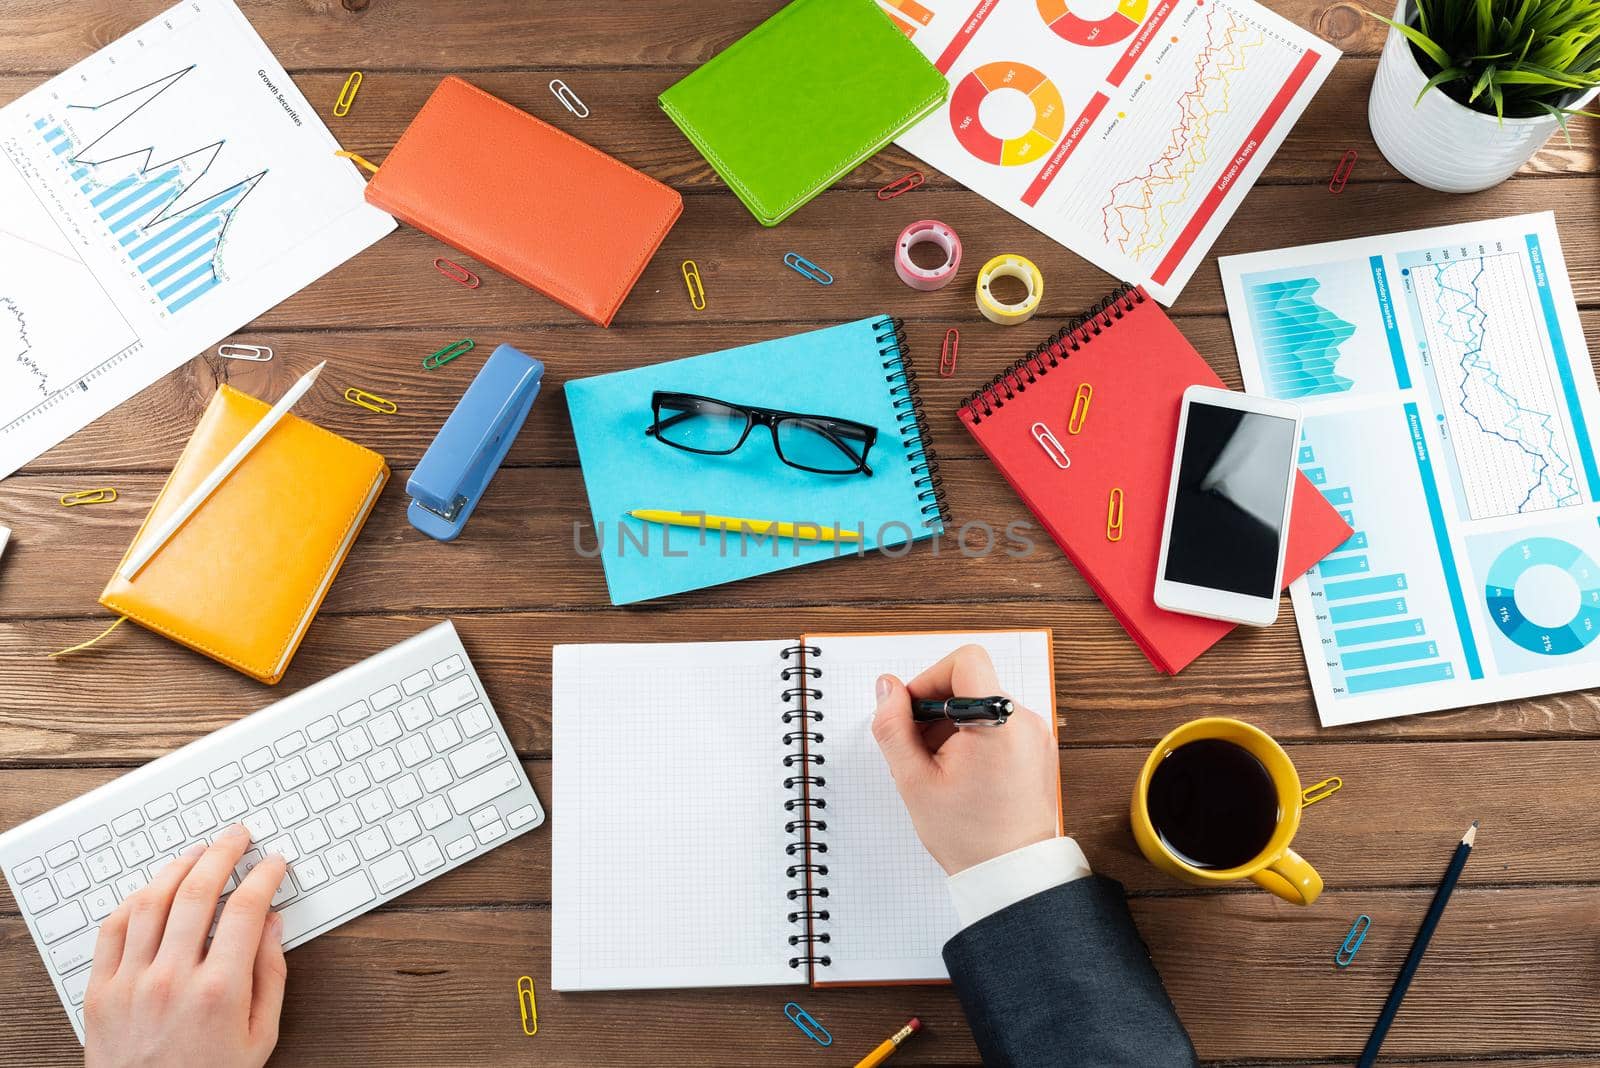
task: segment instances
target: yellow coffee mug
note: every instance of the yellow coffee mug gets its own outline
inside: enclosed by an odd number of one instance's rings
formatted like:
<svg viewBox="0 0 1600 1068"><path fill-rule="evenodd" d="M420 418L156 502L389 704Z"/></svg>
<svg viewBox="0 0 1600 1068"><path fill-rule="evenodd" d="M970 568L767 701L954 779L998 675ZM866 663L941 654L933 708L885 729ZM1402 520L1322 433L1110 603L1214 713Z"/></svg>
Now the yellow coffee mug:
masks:
<svg viewBox="0 0 1600 1068"><path fill-rule="evenodd" d="M1299 826L1302 806L1301 783L1294 765L1282 747L1266 733L1251 725L1231 718L1209 717L1190 721L1166 735L1149 755L1138 777L1131 804L1132 831L1142 853L1156 867L1184 881L1204 887L1246 878L1291 903L1310 905L1323 890L1323 882L1316 870L1289 846ZM1230 742L1248 751L1266 768L1277 794L1279 813L1276 826L1266 846L1246 863L1227 869L1203 869L1187 863L1165 845L1155 829L1148 808L1148 793L1153 775L1162 761L1180 746L1210 738Z"/></svg>

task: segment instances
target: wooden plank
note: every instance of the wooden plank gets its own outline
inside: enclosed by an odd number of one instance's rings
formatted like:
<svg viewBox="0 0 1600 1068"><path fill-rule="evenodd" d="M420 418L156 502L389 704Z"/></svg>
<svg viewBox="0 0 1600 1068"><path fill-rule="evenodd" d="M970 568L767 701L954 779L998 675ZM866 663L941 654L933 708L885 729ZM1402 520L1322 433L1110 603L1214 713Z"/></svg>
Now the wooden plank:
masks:
<svg viewBox="0 0 1600 1068"><path fill-rule="evenodd" d="M338 0L298 3L287 0L245 0L241 7L285 68L470 70L515 67L561 70L597 67L695 66L713 56L783 5L775 0L727 0L708 9L663 0L634 0L610 6L588 5L581 9L508 0L431 0L426 4L371 0L364 12L348 13ZM75 4L68 15L28 0L0 0L0 71L52 72L66 67L172 6L170 0L126 0L87 11ZM1295 23L1325 37L1350 54L1376 54L1383 40L1382 26L1362 17L1355 5L1334 0L1274 0L1268 5Z"/></svg>
<svg viewBox="0 0 1600 1068"><path fill-rule="evenodd" d="M105 619L0 624L0 751L11 764L141 761L164 753L388 647L449 614L323 617L314 622L283 683L270 689L130 624L90 654L49 662L42 655L92 636ZM1600 693L1583 691L1325 730L1317 725L1296 637L1287 622L1260 632L1235 633L1175 678L1157 675L1102 607L1081 603L1019 604L986 616L984 626L1054 627L1058 708L1069 743L1148 745L1185 719L1226 708L1287 742L1398 739L1589 737L1600 735ZM517 750L528 757L549 755L550 647L570 642L780 639L810 632L957 631L974 625L971 606L909 602L867 608L789 607L774 610L641 608L598 616L586 611L515 611L455 616L455 623Z"/></svg>
<svg viewBox="0 0 1600 1068"><path fill-rule="evenodd" d="M424 1064L526 1064L533 1054L541 1065L656 1065L669 1061L718 1062L726 1049L741 1063L790 1063L816 1053L781 1016L782 1003L796 998L832 1031L838 1056L861 1055L910 1014L923 1018L928 1030L902 1053L906 1064L973 1064L975 1051L951 989L930 987L801 990L790 987L562 994L548 988L550 914L544 909L439 912L389 908L346 925L293 952L279 1060L293 1065ZM1200 1053L1206 1059L1352 1058L1362 1044L1432 892L1420 890L1339 893L1315 908L1298 909L1259 893L1136 899L1133 913ZM1590 949L1600 934L1600 899L1590 887L1458 891L1385 1047L1386 1058L1600 1053L1600 1017L1579 1011L1600 981L1600 961ZM81 1055L18 918L0 919L0 1060L33 1065L75 1063ZM1357 911L1371 915L1374 926L1354 966L1338 972L1330 960ZM516 976L535 978L541 1017L538 1037L523 1037L513 1004Z"/></svg>

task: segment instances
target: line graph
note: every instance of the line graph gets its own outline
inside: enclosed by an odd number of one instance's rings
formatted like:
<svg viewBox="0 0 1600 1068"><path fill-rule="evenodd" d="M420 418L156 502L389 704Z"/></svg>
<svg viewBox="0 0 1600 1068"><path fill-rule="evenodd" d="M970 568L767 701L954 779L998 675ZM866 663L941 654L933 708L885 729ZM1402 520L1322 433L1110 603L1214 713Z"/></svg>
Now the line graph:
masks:
<svg viewBox="0 0 1600 1068"><path fill-rule="evenodd" d="M1350 391L1355 379L1336 373L1342 347L1353 335L1357 328L1320 304L1315 298L1322 284L1315 276L1302 278L1259 282L1246 287L1247 299L1270 395L1290 399Z"/></svg>
<svg viewBox="0 0 1600 1068"><path fill-rule="evenodd" d="M9 297L0 297L0 356L10 360L25 384L30 378L42 396L49 393L49 377L34 355L33 345L28 332L27 321L16 301Z"/></svg>
<svg viewBox="0 0 1600 1068"><path fill-rule="evenodd" d="M1571 439L1551 375L1539 318L1521 258L1512 252L1442 258L1402 258L1413 315L1425 342L1426 363L1434 379L1442 415L1471 518L1480 519L1572 506L1583 502Z"/></svg>

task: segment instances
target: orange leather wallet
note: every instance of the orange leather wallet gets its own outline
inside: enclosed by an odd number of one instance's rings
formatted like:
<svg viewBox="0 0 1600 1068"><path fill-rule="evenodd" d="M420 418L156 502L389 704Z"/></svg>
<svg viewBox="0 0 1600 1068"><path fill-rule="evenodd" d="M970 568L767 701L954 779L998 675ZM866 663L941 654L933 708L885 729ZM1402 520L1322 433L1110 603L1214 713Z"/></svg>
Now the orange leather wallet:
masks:
<svg viewBox="0 0 1600 1068"><path fill-rule="evenodd" d="M683 209L678 192L459 78L450 75L441 82L365 188L368 202L603 326L607 326Z"/></svg>

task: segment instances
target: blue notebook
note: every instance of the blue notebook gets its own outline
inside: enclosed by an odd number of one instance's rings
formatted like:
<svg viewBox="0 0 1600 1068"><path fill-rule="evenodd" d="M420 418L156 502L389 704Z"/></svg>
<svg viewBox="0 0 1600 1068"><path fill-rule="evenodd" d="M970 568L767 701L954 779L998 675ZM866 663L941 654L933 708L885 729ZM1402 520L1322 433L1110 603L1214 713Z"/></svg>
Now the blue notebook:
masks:
<svg viewBox="0 0 1600 1068"><path fill-rule="evenodd" d="M848 558L942 533L947 517L937 467L899 320L880 316L775 340L567 383L565 388L595 527L578 538L579 549L601 557L612 604L627 604L835 558ZM846 419L874 426L879 433L866 458L873 474L825 475L794 469L781 461L766 428L755 426L742 447L729 455L703 455L675 449L649 436L654 391L697 394L732 403ZM835 526L862 533L862 541L829 543L645 524L625 514L634 509L658 509Z"/></svg>

